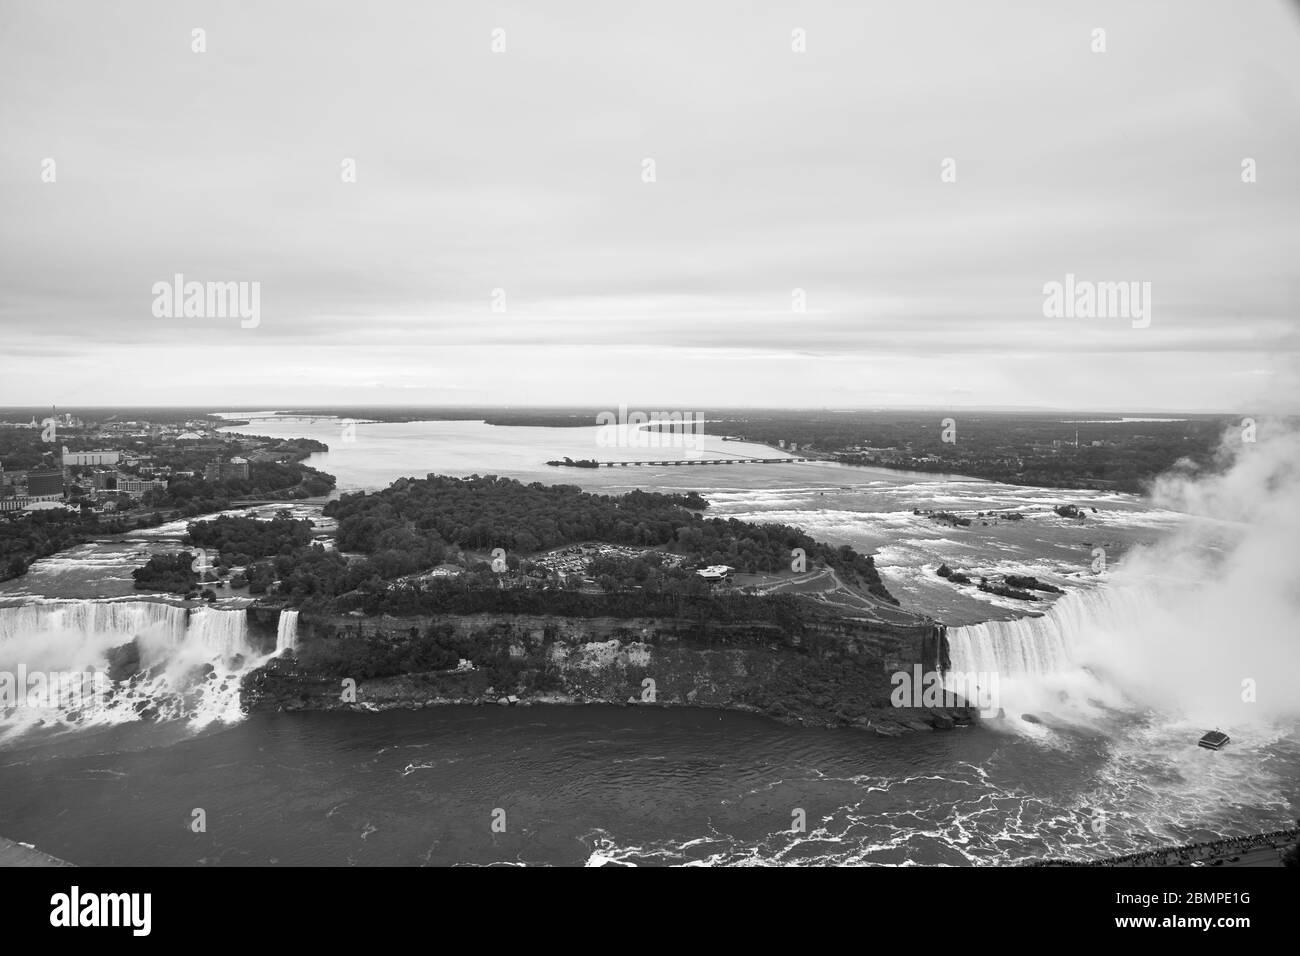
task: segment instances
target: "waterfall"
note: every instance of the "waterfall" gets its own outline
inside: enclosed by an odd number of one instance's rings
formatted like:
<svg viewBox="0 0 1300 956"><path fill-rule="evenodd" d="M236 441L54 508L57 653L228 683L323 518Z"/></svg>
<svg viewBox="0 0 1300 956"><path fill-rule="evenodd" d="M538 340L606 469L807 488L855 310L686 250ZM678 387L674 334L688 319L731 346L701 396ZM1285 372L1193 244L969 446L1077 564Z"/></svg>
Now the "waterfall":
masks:
<svg viewBox="0 0 1300 956"><path fill-rule="evenodd" d="M186 643L195 645L211 653L227 658L237 655L252 656L255 652L248 642L247 619L244 611L225 611L212 608L200 607L191 612Z"/></svg>
<svg viewBox="0 0 1300 956"><path fill-rule="evenodd" d="M999 702L1010 718L1028 713L1073 722L1094 722L1109 709L1131 707L1118 678L1125 678L1127 651L1148 637L1153 628L1159 627L1163 608L1178 599L1173 593L1146 583L1120 585L1114 582L1097 587L1075 589L1057 600L1045 614L947 629L951 667L944 684L956 688L963 679L986 689L996 688Z"/></svg>
<svg viewBox="0 0 1300 956"><path fill-rule="evenodd" d="M177 644L183 640L187 626L187 612L185 608L143 601L113 602L78 601L61 601L0 608L0 665L12 664L20 656L28 661L76 657L83 651L92 651L121 644L135 635L147 635L166 643ZM58 635L59 641L50 642L49 635ZM74 660L57 660L56 663L74 663Z"/></svg>
<svg viewBox="0 0 1300 956"><path fill-rule="evenodd" d="M0 608L0 738L39 727L56 729L146 719L184 719L197 728L213 721L233 722L240 719L240 681L245 671L261 664L264 659L250 641L246 611L200 607L192 610L156 601L41 601L20 606ZM114 684L107 677L113 661L122 680ZM38 689L46 686L63 688L66 692L50 693Z"/></svg>
<svg viewBox="0 0 1300 956"><path fill-rule="evenodd" d="M295 649L297 644L297 623L299 612L295 610L286 609L281 611L278 621L276 644L274 655L278 656L289 650Z"/></svg>
<svg viewBox="0 0 1300 956"><path fill-rule="evenodd" d="M106 651L138 637L150 657L166 657L170 649L184 644L188 627L188 613L184 607L141 601L111 602L83 601L56 601L0 608L0 669L11 671L21 662L30 670L81 670L102 662Z"/></svg>
<svg viewBox="0 0 1300 956"><path fill-rule="evenodd" d="M997 672L1004 677L1031 677L1058 674L1078 665L1080 649L1101 637L1123 635L1147 611L1155 597L1153 592L1143 587L1102 587L1073 590L1058 600L1046 614L1007 621L994 621L947 629L953 671Z"/></svg>

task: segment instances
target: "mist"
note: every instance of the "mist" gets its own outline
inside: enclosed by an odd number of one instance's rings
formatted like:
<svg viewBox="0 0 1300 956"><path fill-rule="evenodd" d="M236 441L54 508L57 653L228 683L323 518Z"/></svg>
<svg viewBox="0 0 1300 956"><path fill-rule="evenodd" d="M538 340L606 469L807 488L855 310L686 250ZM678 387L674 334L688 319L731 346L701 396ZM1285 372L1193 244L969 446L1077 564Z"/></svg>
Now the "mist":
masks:
<svg viewBox="0 0 1300 956"><path fill-rule="evenodd" d="M1300 616L1300 570L1294 552L1300 536L1300 433L1293 419L1244 421L1223 434L1216 467L1199 471L1188 465L1161 476L1152 487L1152 504L1189 515L1177 531L1155 544L1129 552L1105 586L1143 588L1155 597L1119 629L1091 636L1079 657L1137 702L1225 727L1300 715L1300 697L1294 685L1300 677L1300 646L1296 627Z"/></svg>

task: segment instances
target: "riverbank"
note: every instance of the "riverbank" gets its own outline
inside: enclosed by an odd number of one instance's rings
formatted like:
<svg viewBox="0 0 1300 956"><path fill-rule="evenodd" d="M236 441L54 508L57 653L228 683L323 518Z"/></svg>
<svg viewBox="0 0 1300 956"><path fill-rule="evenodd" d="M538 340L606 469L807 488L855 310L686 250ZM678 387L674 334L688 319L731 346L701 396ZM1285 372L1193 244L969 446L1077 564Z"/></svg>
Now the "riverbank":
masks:
<svg viewBox="0 0 1300 956"><path fill-rule="evenodd" d="M1083 862L1059 860L1047 860L1028 864L1035 866L1161 867L1180 866L1282 867L1284 855L1300 841L1300 826L1258 834L1155 849L1094 861Z"/></svg>
<svg viewBox="0 0 1300 956"><path fill-rule="evenodd" d="M0 837L0 867L70 867L75 865L51 856L36 849L29 844L19 843Z"/></svg>
<svg viewBox="0 0 1300 956"><path fill-rule="evenodd" d="M335 682L286 669L292 665L280 665L251 678L252 699L249 703L249 712L342 711L378 713L456 706L549 707L613 706L725 711L764 717L785 725L819 729L849 728L871 732L880 737L899 737L913 733L964 728L979 722L978 710L968 707L901 708L881 707L864 709L851 719L775 712L770 706L687 694L686 701L663 699L645 700L630 694L625 700L611 696L561 692L503 694L491 686L482 693L448 693L436 689L440 673L412 674L357 683L356 701L345 701Z"/></svg>

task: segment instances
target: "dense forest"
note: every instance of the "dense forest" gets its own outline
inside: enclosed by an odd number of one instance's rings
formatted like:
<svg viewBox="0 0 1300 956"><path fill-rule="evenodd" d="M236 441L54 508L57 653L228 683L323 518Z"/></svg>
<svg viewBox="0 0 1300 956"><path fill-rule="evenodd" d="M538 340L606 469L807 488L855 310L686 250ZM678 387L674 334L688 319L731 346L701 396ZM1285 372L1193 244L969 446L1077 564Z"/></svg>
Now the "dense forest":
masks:
<svg viewBox="0 0 1300 956"><path fill-rule="evenodd" d="M348 495L326 505L323 513L338 520L337 550L311 543L311 523L282 515L271 521L235 516L190 524L189 542L218 551L217 570L246 566L251 593L263 593L276 581L275 594L302 608L327 613L358 611L368 614L507 613L568 614L582 616L726 615L742 609L746 619L787 624L798 599L722 593L694 573L695 564L725 564L741 570L782 571L790 568L792 549L803 548L810 566L819 561L835 568L849 582L896 604L882 584L870 557L818 543L797 529L775 524L753 525L733 519L702 518L697 511L708 504L696 494L676 495L633 492L623 496L591 495L573 486L530 484L491 476L462 479L432 476L424 480L400 479L379 493ZM579 543L608 543L642 549L639 554L596 554L586 567L587 587L575 575L554 573L533 560L537 552ZM403 579L445 563L455 565L455 574L421 580ZM498 567L482 558L498 549L507 553Z"/></svg>
<svg viewBox="0 0 1300 956"><path fill-rule="evenodd" d="M257 519L239 515L221 515L211 519L189 524L187 530L188 541L197 546L215 549L221 556L232 558L227 563L245 564L254 558L291 552L310 543L313 524L309 519L295 519L283 512L271 520Z"/></svg>
<svg viewBox="0 0 1300 956"><path fill-rule="evenodd" d="M42 440L43 429L0 428L0 462L7 471L60 467L59 449L51 443Z"/></svg>
<svg viewBox="0 0 1300 956"><path fill-rule="evenodd" d="M155 554L141 567L132 571L136 589L160 591L184 594L194 592L200 582L200 577L195 568L195 555L187 551L172 554Z"/></svg>
<svg viewBox="0 0 1300 956"><path fill-rule="evenodd" d="M790 568L793 549L802 549L810 563L820 561L838 570L848 579L891 601L870 558L846 546L835 548L816 541L799 529L774 523L754 524L730 518L703 518L696 510L703 501L698 495L673 495L635 491L619 496L590 493L570 485L545 485L492 476L461 479L433 475L425 479L400 479L379 493L347 495L327 505L324 513L337 519L339 549L365 553L381 568L382 578L437 565L454 549L489 552L498 549L521 556L572 544L594 542L670 550L700 564L725 564L744 572L777 572Z"/></svg>

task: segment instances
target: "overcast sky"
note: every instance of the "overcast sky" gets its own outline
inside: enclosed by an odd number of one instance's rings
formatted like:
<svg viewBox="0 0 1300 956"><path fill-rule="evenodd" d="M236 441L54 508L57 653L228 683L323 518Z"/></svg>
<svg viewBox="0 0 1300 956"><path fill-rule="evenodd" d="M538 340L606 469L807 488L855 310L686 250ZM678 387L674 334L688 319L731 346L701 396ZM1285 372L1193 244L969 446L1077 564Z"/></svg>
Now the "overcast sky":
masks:
<svg viewBox="0 0 1300 956"><path fill-rule="evenodd" d="M0 404L584 403L602 405L1029 406L1240 411L1283 402L1296 369L1300 190L1300 13L1282 2L694 2L618 3L0 2ZM1081 280L1151 282L1150 327L1121 318L1045 318L1043 287L1072 273ZM153 285L179 272L188 280L260 282L260 320L155 317ZM206 53L192 50L194 28L206 30ZM941 182L944 159L955 159L955 182ZM1242 182L1244 159L1254 159L1257 182ZM806 31L806 53L792 50L794 29ZM355 159L356 183L343 182L342 163ZM805 290L806 312L793 311L793 289ZM493 312L493 289L504 289L505 312Z"/></svg>

